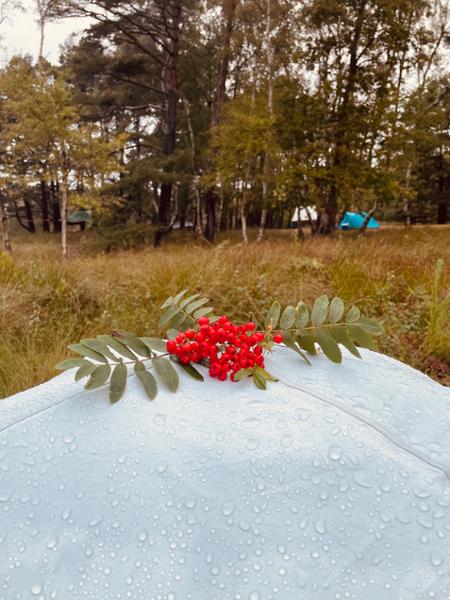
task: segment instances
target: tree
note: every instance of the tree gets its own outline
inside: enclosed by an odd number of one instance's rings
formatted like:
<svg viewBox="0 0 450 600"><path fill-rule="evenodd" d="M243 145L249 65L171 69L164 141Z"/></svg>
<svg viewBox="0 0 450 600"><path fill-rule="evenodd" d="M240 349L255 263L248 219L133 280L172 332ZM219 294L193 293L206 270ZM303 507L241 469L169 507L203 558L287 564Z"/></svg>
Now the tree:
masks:
<svg viewBox="0 0 450 600"><path fill-rule="evenodd" d="M116 155L121 139L104 140L98 127L91 125L81 125L76 107L72 104L70 91L63 78L57 73L39 67L33 68L28 60L14 59L4 74L1 82L4 98L2 109L6 124L2 132L2 139L5 149L4 161L6 169L4 177L10 184L15 180L18 184L30 185L36 181L47 180L58 182L59 192L58 196L61 218L61 249L63 258L67 258L67 218L72 187L76 186L86 202L92 204L92 196L99 188L101 183L99 176L103 174L113 174L118 168Z"/></svg>

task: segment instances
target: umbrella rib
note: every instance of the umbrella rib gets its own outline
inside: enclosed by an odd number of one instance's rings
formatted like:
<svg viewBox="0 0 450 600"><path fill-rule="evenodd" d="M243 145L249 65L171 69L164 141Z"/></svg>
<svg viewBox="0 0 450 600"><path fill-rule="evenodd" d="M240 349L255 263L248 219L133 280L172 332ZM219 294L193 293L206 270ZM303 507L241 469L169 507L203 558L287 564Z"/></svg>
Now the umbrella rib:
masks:
<svg viewBox="0 0 450 600"><path fill-rule="evenodd" d="M360 422L373 429L390 442L406 453L414 457L432 468L441 472L450 480L450 469L441 463L431 458L419 451L400 441L391 433L382 426L374 422L370 419L360 414L356 411L346 406L335 400L325 398L313 392L307 390L297 385L285 377L281 377L275 373L272 368L272 373L277 376L278 381L287 387L301 392L314 398L327 405L335 408L360 421Z"/></svg>

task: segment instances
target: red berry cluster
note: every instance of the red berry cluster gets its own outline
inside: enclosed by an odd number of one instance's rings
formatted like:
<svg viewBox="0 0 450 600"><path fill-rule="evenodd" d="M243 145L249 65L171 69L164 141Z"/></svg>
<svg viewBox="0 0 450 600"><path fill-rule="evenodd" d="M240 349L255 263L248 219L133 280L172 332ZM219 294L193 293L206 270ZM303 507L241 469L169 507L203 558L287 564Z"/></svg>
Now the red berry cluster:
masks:
<svg viewBox="0 0 450 600"><path fill-rule="evenodd" d="M264 339L264 334L260 332L255 332L255 323L249 322L243 325L235 325L225 316L221 316L218 320L211 324L207 317L202 317L197 321L199 330L190 329L178 334L175 339L167 341L166 347L169 353L177 356L182 364L202 363L209 365L209 375L224 382L230 374L230 379L234 381L234 375L241 369L252 368L256 365L264 368L264 361L263 350L260 344Z"/></svg>

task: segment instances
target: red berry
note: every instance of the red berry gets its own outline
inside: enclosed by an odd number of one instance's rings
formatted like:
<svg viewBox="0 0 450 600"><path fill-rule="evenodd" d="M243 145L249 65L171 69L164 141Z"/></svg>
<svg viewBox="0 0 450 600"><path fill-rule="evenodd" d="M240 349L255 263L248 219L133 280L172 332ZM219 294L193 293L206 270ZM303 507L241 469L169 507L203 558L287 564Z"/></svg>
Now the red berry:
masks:
<svg viewBox="0 0 450 600"><path fill-rule="evenodd" d="M256 324L252 322L249 322L245 324L245 329L248 331L254 331L256 327Z"/></svg>
<svg viewBox="0 0 450 600"><path fill-rule="evenodd" d="M202 318L199 318L197 322L198 322L199 326L202 326L209 325L210 321L209 322L209 318L205 317L200 317Z"/></svg>
<svg viewBox="0 0 450 600"><path fill-rule="evenodd" d="M172 354L173 353L175 352L177 346L175 341L173 340L168 340L166 343L166 348L168 352Z"/></svg>
<svg viewBox="0 0 450 600"><path fill-rule="evenodd" d="M188 329L187 331L186 329L185 335L187 339L193 339L195 337L196 333L196 331L192 329Z"/></svg>
<svg viewBox="0 0 450 600"><path fill-rule="evenodd" d="M283 336L280 334L275 334L273 337L274 342L277 344L279 344L283 342Z"/></svg>

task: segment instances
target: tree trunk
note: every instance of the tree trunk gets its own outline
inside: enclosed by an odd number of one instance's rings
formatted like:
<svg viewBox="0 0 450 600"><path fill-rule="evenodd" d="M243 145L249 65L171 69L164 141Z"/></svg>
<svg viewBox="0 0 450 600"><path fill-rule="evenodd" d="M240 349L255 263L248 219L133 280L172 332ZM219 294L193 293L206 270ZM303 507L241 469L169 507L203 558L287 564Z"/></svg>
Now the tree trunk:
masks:
<svg viewBox="0 0 450 600"><path fill-rule="evenodd" d="M209 242L213 243L216 229L216 194L214 188L209 188L206 192L205 198L206 218L205 237Z"/></svg>
<svg viewBox="0 0 450 600"><path fill-rule="evenodd" d="M63 173L62 179L61 190L61 253L63 259L67 259L68 255L67 234L67 226L68 204L68 181L67 174Z"/></svg>
<svg viewBox="0 0 450 600"><path fill-rule="evenodd" d="M41 180L40 184L41 192L41 206L42 224L42 228L44 232L50 232L50 228L49 213L48 203L47 186L45 181Z"/></svg>
<svg viewBox="0 0 450 600"><path fill-rule="evenodd" d="M35 227L33 214L32 207L31 203L28 198L27 193L25 193L24 196L23 201L24 199L25 212L27 223L27 228L30 233L36 233L36 227Z"/></svg>
<svg viewBox="0 0 450 600"><path fill-rule="evenodd" d="M305 239L305 235L303 227L303 223L301 217L301 206L299 206L297 210L298 210L298 222L297 235L298 239L303 241Z"/></svg>
<svg viewBox="0 0 450 600"><path fill-rule="evenodd" d="M315 225L313 223L312 217L308 208L306 208L307 213L311 228L311 234L314 236L318 234L320 230L322 218L322 211L317 212L317 217Z"/></svg>
<svg viewBox="0 0 450 600"><path fill-rule="evenodd" d="M170 25L169 46L167 52L167 58L162 71L161 82L165 100L164 137L163 153L167 161L164 170L169 175L173 168L168 163L170 157L174 154L176 145L177 118L179 95L177 72L180 44L180 34L182 14L181 0L174 0L171 14ZM160 234L155 236L155 246L159 246L163 237L170 232L170 213L173 183L167 180L162 183L159 202L158 221L160 228Z"/></svg>
<svg viewBox="0 0 450 600"><path fill-rule="evenodd" d="M272 82L273 60L271 41L271 33L272 29L271 16L271 4L272 0L266 0L266 27L265 34L267 69L267 107L270 118L270 128L272 127L273 111L273 87ZM262 201L263 207L261 213L257 242L263 241L267 215L267 205L269 189L270 165L270 153L268 149L264 156L262 192ZM269 130L269 139L271 134Z"/></svg>
<svg viewBox="0 0 450 600"><path fill-rule="evenodd" d="M174 153L176 145L176 131L177 119L178 93L174 90L168 90L166 100L166 116L164 144L163 152L166 157L170 157ZM159 224L166 227L170 224L170 208L172 193L172 182L166 181L161 184L158 220ZM168 173L170 169L167 165L164 170Z"/></svg>
<svg viewBox="0 0 450 600"><path fill-rule="evenodd" d="M245 209L245 203L244 199L242 199L239 204L239 210L241 222L241 226L242 236L244 243L248 243L247 224L247 219Z"/></svg>
<svg viewBox="0 0 450 600"><path fill-rule="evenodd" d="M52 209L53 233L61 233L61 214L59 198L59 185L52 181L51 182L50 188L52 200Z"/></svg>
<svg viewBox="0 0 450 600"><path fill-rule="evenodd" d="M367 0L361 0L359 5L353 33L348 51L349 55L349 59L347 81L342 96L341 104L337 116L335 148L333 162L334 176L334 180L331 185L325 209L327 220L326 224L321 226L322 232L330 234L334 232L336 227L336 218L338 211L338 183L336 180L336 174L347 166L351 141L349 138L349 111L355 90L359 68L358 61L360 57L359 49L359 45L364 23Z"/></svg>
<svg viewBox="0 0 450 600"><path fill-rule="evenodd" d="M371 218L372 218L378 208L378 202L375 202L375 203L373 207L368 213L365 218L359 230L359 235L362 236L366 230Z"/></svg>
<svg viewBox="0 0 450 600"><path fill-rule="evenodd" d="M9 218L7 208L0 200L0 229L2 237L3 245L4 250L9 254L12 254L12 248L10 240L9 229Z"/></svg>
<svg viewBox="0 0 450 600"><path fill-rule="evenodd" d="M405 221L405 227L408 228L411 226L411 217L410 208L409 193L412 164L409 160L407 167L405 181L405 186L406 190L403 203L403 209Z"/></svg>
<svg viewBox="0 0 450 600"><path fill-rule="evenodd" d="M42 15L40 15L39 22L39 31L40 35L39 44L39 50L38 57L39 61L43 59L44 55L45 32L45 17Z"/></svg>
<svg viewBox="0 0 450 600"><path fill-rule="evenodd" d="M444 200L439 202L438 206L437 223L440 224L447 224L448 220L448 200Z"/></svg>
<svg viewBox="0 0 450 600"><path fill-rule="evenodd" d="M217 127L221 120L222 110L226 95L226 85L229 69L231 44L231 40L234 28L235 14L237 6L239 0L223 0L222 10L225 20L225 29L222 50L222 54L219 71L215 112L213 122ZM216 213L217 195L214 189L207 190L205 198L207 219L205 234L206 239L212 243L214 240L215 231L220 227L221 215L218 220ZM221 201L223 204L223 196L221 196Z"/></svg>

